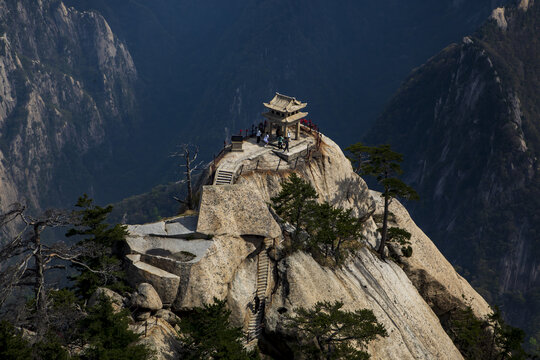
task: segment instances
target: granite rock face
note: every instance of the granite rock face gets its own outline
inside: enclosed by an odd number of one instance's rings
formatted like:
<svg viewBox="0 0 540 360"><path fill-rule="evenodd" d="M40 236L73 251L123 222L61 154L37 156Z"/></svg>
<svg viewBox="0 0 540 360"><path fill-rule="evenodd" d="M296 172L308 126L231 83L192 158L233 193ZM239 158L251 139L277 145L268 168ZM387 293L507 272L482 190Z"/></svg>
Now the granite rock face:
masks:
<svg viewBox="0 0 540 360"><path fill-rule="evenodd" d="M366 308L371 309L378 319L385 327L389 336L385 338L380 338L370 343L368 351L374 359L462 359L461 355L441 326L437 317L399 266L391 261L385 262L378 259L368 248L364 248L341 269L333 270L322 267L307 254L297 252L280 263L278 267L280 283L287 283L290 287L279 286L271 304L267 309L266 318L268 330L287 334L285 314L292 315L298 306L309 308L319 301L340 301L344 303L344 310L351 311Z"/></svg>
<svg viewBox="0 0 540 360"><path fill-rule="evenodd" d="M151 316L142 323L130 325L130 329L141 336L137 343L149 346L154 353L154 359L159 360L172 360L181 359L182 349L182 345L173 326L163 319Z"/></svg>
<svg viewBox="0 0 540 360"><path fill-rule="evenodd" d="M247 185L227 185L223 186L204 186L202 190L202 196L200 206L200 212L197 227L197 231L201 233L212 234L224 234L240 236L241 235L256 235L271 238L275 238L281 235L281 229L272 216L265 201L256 189Z"/></svg>
<svg viewBox="0 0 540 360"><path fill-rule="evenodd" d="M142 255L136 254L131 254L127 256L128 266L127 271L129 275L128 280L132 286L136 286L141 283L149 283L154 287L162 302L169 304L173 302L176 298L180 282L180 278L176 275L149 264L140 260Z"/></svg>
<svg viewBox="0 0 540 360"><path fill-rule="evenodd" d="M180 318L175 314L171 311L166 309L161 309L156 312L155 316L156 318L160 318L164 320L172 326L176 325L180 322Z"/></svg>
<svg viewBox="0 0 540 360"><path fill-rule="evenodd" d="M95 12L79 12L64 5L61 1L43 0L1 0L0 5L0 195L3 207L14 201L23 201L35 208L62 204L66 198L71 202L82 193L85 185L90 185L93 172L91 163L84 156L98 149L104 150L112 146L111 132L123 129L133 114L135 99L132 89L138 73L124 44L115 37L106 21Z"/></svg>
<svg viewBox="0 0 540 360"><path fill-rule="evenodd" d="M462 308L466 305L470 306L476 316L482 318L491 312L489 305L468 283L464 278L460 276L432 242L414 222L405 208L400 202L394 199L390 204L389 210L393 215L390 225L405 229L412 235L410 240L413 250L412 256L408 258L402 256L401 260L404 265L404 271L426 301L439 316L457 309ZM382 214L384 204L379 192L370 191L377 206L376 213Z"/></svg>

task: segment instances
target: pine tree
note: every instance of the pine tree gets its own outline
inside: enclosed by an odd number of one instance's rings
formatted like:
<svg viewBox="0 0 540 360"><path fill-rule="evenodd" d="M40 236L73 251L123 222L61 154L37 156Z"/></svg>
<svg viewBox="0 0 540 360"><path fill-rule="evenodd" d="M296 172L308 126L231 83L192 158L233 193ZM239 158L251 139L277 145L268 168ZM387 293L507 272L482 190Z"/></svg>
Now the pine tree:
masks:
<svg viewBox="0 0 540 360"><path fill-rule="evenodd" d="M117 224L113 226L108 224L106 220L112 209L110 205L104 208L93 204L93 200L85 194L77 200L76 207L81 209L75 212L78 219L75 227L70 229L66 234L67 238L75 235L83 237L78 243L85 251L85 255L80 258L83 263L88 266L74 265L81 273L75 277L76 283L76 294L84 298L89 298L99 286L107 286L117 290L125 289L125 275L120 269L120 260L115 254L124 243L127 232L125 225Z"/></svg>
<svg viewBox="0 0 540 360"><path fill-rule="evenodd" d="M149 358L151 354L147 346L134 344L134 343L140 336L128 329L129 319L127 310L125 309L119 312L115 312L109 300L103 295L94 307L88 309L88 316L81 321L80 328L82 331L82 340L85 345L85 349L81 357L82 360L145 360Z"/></svg>
<svg viewBox="0 0 540 360"><path fill-rule="evenodd" d="M311 247L321 251L326 258L332 257L336 265L341 264L346 257L347 253L362 236L361 234L365 219L360 219L352 216L352 209L345 210L338 208L332 206L326 202L312 206L308 222L307 231L310 236L310 241Z"/></svg>
<svg viewBox="0 0 540 360"><path fill-rule="evenodd" d="M357 143L345 149L351 153L350 161L357 166L355 170L361 175L374 176L379 184L383 187L383 191L381 195L384 200L384 208L381 232L381 242L378 251L382 259L386 258L384 251L386 245L388 234L388 227L389 205L392 198L401 198L407 200L414 200L418 199L418 195L414 189L403 182L397 177L403 173L400 164L403 160L403 155L396 152L392 151L390 145L381 145L374 147L366 146L361 143Z"/></svg>
<svg viewBox="0 0 540 360"><path fill-rule="evenodd" d="M279 194L271 199L272 204L278 215L295 226L295 231L293 235L294 240L298 240L298 236L300 229L304 228L309 219L309 214L315 204L317 197L317 193L311 184L299 177L296 173L292 173L287 180L282 183L282 188Z"/></svg>
<svg viewBox="0 0 540 360"><path fill-rule="evenodd" d="M0 321L0 359L7 360L24 360L31 359L32 350L28 342L22 338L21 334L17 333L14 327L9 322L5 321Z"/></svg>
<svg viewBox="0 0 540 360"><path fill-rule="evenodd" d="M229 319L231 312L226 307L226 302L215 299L213 304L205 304L203 308L195 308L192 313L187 316L182 317L180 323L180 335L185 345L187 352L185 359L214 359L243 360L258 359L257 353L247 353L242 344L243 333L241 329L231 326Z"/></svg>
<svg viewBox="0 0 540 360"><path fill-rule="evenodd" d="M369 354L365 351L368 342L373 340L379 336L386 337L387 333L383 325L379 323L371 310L363 309L350 312L341 310L343 302L317 302L312 309L298 308L294 309L296 316L287 316L288 322L286 326L299 332L304 338L299 348L302 354L313 359L348 359L369 359Z"/></svg>
<svg viewBox="0 0 540 360"><path fill-rule="evenodd" d="M412 256L413 249L412 249L410 240L411 238L411 233L406 230L402 228L396 227L388 227L387 236L387 242L395 243L401 245L401 253L403 257L408 257ZM373 219L378 226L379 226L378 231L380 234L382 231L382 225L383 217L380 213L373 216ZM389 218L395 216L391 213L389 213Z"/></svg>

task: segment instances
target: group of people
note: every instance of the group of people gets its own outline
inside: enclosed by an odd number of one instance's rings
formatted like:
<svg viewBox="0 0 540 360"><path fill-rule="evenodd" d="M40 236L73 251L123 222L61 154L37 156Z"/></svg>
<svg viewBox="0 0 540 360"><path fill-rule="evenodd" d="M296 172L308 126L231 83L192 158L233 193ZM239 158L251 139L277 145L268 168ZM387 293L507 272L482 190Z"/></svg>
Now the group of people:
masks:
<svg viewBox="0 0 540 360"><path fill-rule="evenodd" d="M261 139L264 144L264 148L268 146L270 142L270 134L265 130L267 127L267 122L265 121L259 123L258 126L252 124L251 131L245 128L245 132L241 129L239 134L247 139L247 138L255 136L256 138L256 143L260 145ZM287 130L285 135L281 133L280 129L278 129L277 134L277 147L284 152L289 152L289 148L291 139L291 134L289 130ZM317 126L310 121L303 119L302 122L303 125L309 126L310 130L315 129L317 132Z"/></svg>
<svg viewBox="0 0 540 360"><path fill-rule="evenodd" d="M277 145L279 149L283 149L283 152L289 152L289 146L291 138L291 135L289 131L287 131L287 136L285 137L280 134L278 135L277 140ZM256 143L259 144L262 138L264 145L265 148L269 144L270 136L270 134L266 132L263 133L260 129L257 129L256 134Z"/></svg>
<svg viewBox="0 0 540 360"><path fill-rule="evenodd" d="M285 137L284 138L281 134L277 136L278 146L279 149L283 149L283 152L288 152L289 150L289 145L291 137L291 135L289 131L287 131L287 136Z"/></svg>

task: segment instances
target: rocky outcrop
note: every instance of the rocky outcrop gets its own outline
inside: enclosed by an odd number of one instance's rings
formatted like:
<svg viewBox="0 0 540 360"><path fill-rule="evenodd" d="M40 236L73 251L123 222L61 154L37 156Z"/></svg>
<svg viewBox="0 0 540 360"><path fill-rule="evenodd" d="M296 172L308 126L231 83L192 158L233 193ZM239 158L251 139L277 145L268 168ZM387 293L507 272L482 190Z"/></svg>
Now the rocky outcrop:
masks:
<svg viewBox="0 0 540 360"><path fill-rule="evenodd" d="M370 193L364 181L356 174L338 146L325 136L319 150L312 152L310 158L296 164L285 164L278 172L272 164L273 152L258 152L251 158L246 155L241 160L245 167L235 185L203 186L196 234L207 233L214 234L205 253L187 268L168 268L172 272L176 271L181 281L173 309L188 309L212 302L214 298L227 300L234 324L247 329L251 319L258 278L258 253L267 250L271 268L267 282L268 291L264 322L268 339L285 339L295 335L285 326L286 314L290 315L299 307L310 307L318 301L343 301L346 310L371 309L387 329L389 336L370 343L369 351L373 359L460 359L461 355L441 326L438 315L451 304L462 308L470 304L478 316L485 316L489 310L485 301L458 275L430 241L414 224L405 210L395 206L396 220L414 234L414 247L418 249L404 271L400 266L392 261L381 261L371 249L378 241L374 222L370 219L366 222L361 249L349 259L343 267L334 269L321 266L309 255L299 251L288 255L282 254L280 242L283 235L273 229L278 226L266 203L279 192L281 182L294 171L308 181L316 188L321 200L326 200L337 206L351 209L359 216L375 210L377 201ZM157 244L155 236L139 237L138 254L143 258L142 250ZM275 236L273 246L264 250L263 239ZM156 232L163 227L157 223L143 226ZM171 240L171 232L161 234ZM258 163L257 168L249 167L250 163ZM416 274L424 274L422 282ZM280 341L281 346L286 346L286 341Z"/></svg>
<svg viewBox="0 0 540 360"><path fill-rule="evenodd" d="M253 263L252 254L260 249L264 237L258 236L239 237L237 228L230 226L233 235L226 235L227 230L217 231L220 235L211 235L211 240L200 238L209 236L196 231L197 217L181 217L155 223L142 225L130 225L127 240L130 254L127 255L129 280L134 287L143 282L148 282L154 287L163 302L176 310L200 307L207 303L212 303L214 298L222 299L227 297L229 288L239 266L251 256L249 264ZM246 211L237 211L236 218L240 221L243 216L251 216L251 211L259 207L259 213L268 223L263 225L277 234L275 227L279 228L263 201L246 207ZM207 222L202 220L200 229L208 230L205 226ZM253 226L249 232L257 231ZM244 192L236 192L243 196ZM243 229L248 229L246 224Z"/></svg>
<svg viewBox="0 0 540 360"><path fill-rule="evenodd" d="M158 294L151 284L146 283L142 283L138 285L137 290L132 296L130 302L131 306L141 309L145 309L153 311L161 309L163 305L161 300Z"/></svg>
<svg viewBox="0 0 540 360"><path fill-rule="evenodd" d="M96 305L101 297L106 297L110 302L115 312L124 311L126 312L133 311L128 329L139 335L138 344L146 345L152 352L152 359L159 360L172 360L179 359L182 352L182 345L177 332L178 327L175 328L179 321L179 317L169 310L161 309L161 302L158 295L150 284L141 283L132 295L129 304L127 300L117 293L107 288L98 288L92 295L88 301L87 306L91 307ZM76 351L80 351L78 346Z"/></svg>
<svg viewBox="0 0 540 360"><path fill-rule="evenodd" d="M459 276L426 236L421 237L417 230L418 242L423 244L424 252L419 251L414 263L415 269L440 282L445 290L437 293L427 306L422 296L422 288L414 287L422 285L417 281L410 281L400 268L388 262L381 262L368 251L367 247L376 246L378 241L375 225L369 220L364 231L366 247L342 269L332 270L321 267L306 254L289 257L278 264L279 283L268 313L270 317L275 316L276 320L269 320L268 326L278 332L283 331L283 317L278 314L284 310L290 311L304 303L311 304L324 300L342 300L350 309L366 307L371 309L390 330L390 338L380 340L373 344L372 357L377 358L460 358L459 354L440 325L439 320L432 310L439 311L435 298L442 302L451 294L461 307L473 304L479 316L485 316L489 311L487 304L465 280ZM340 207L353 209L357 215L362 215L375 208L375 203L364 181L353 172L351 165L337 145L325 137L320 152L304 166L295 171L315 187L321 199ZM267 200L279 191L281 182L291 171L280 172L254 172L243 175L237 182L256 186ZM400 311L411 306L406 312L420 311L416 316L401 318ZM413 318L426 320L419 323L404 325ZM438 341L432 341L426 334L432 334ZM403 222L406 218L412 222L407 215L403 213ZM387 311L397 304L396 311ZM355 300L364 298L365 302ZM355 294L356 290L364 295ZM429 251L434 251L432 257Z"/></svg>
<svg viewBox="0 0 540 360"><path fill-rule="evenodd" d="M238 236L245 235L252 235L273 238L281 236L281 229L268 210L268 207L265 201L256 189L247 185L226 185L222 186L204 186L202 190L202 196L200 206L200 211L197 226L197 231L201 233L218 235L225 234Z"/></svg>
<svg viewBox="0 0 540 360"><path fill-rule="evenodd" d="M494 9L491 15L491 19L493 19L502 30L506 30L506 29L508 25L505 16L505 11L504 7L502 7Z"/></svg>
<svg viewBox="0 0 540 360"><path fill-rule="evenodd" d="M162 318L155 317L151 316L142 323L137 323L130 325L130 329L141 336L137 343L140 344L147 345L153 352L154 359L159 360L175 360L181 358L182 350L182 345L178 337L178 334L174 327Z"/></svg>
<svg viewBox="0 0 540 360"><path fill-rule="evenodd" d="M110 301L113 308L115 312L119 311L123 308L126 303L126 299L119 294L107 288L100 287L96 289L96 290L89 299L87 306L91 307L96 305L101 297L105 297Z"/></svg>
<svg viewBox="0 0 540 360"><path fill-rule="evenodd" d="M369 351L373 359L460 359L461 355L440 325L439 320L398 265L394 263L380 261L368 248L364 248L341 269L332 270L322 267L308 255L298 252L279 263L278 268L281 283L289 286L279 286L277 292L273 295L271 305L267 308L266 323L269 331L287 334L285 314L292 315L295 308L300 306L310 308L318 301L340 301L344 303L344 308L349 311L365 308L371 309L388 332L389 336L370 343Z"/></svg>
<svg viewBox="0 0 540 360"><path fill-rule="evenodd" d="M0 2L0 195L3 207L14 201L24 201L34 208L62 204L66 198L71 204L83 191L87 191L92 181L93 163L82 158L93 151L110 149L113 139L107 138L113 130L121 130L133 114L134 98L132 87L137 76L135 66L124 44L115 37L107 23L101 16L93 12L79 12L66 6L60 1L5 0Z"/></svg>

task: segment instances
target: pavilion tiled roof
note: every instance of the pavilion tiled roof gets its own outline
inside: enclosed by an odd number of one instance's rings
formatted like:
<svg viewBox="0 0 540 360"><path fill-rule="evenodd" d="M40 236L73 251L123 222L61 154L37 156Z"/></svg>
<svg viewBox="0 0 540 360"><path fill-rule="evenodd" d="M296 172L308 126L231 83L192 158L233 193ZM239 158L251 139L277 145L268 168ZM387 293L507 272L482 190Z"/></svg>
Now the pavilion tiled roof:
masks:
<svg viewBox="0 0 540 360"><path fill-rule="evenodd" d="M268 103L263 103L265 107L270 108L268 109L286 113L290 113L302 109L307 106L307 103L303 103L296 99L297 98L287 96L276 92L276 94L272 100Z"/></svg>

